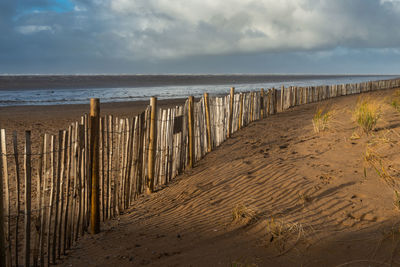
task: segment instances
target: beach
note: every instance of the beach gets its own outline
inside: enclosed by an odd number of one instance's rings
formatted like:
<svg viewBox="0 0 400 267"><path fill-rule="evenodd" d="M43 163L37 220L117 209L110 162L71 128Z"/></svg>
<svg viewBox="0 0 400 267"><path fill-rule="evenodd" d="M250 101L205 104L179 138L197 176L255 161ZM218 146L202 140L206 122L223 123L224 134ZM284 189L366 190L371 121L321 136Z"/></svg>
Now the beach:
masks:
<svg viewBox="0 0 400 267"><path fill-rule="evenodd" d="M398 233L400 225L400 214L394 203L395 192L365 159L367 148L373 147L384 161L385 168L400 170L400 158L397 153L400 140L400 115L389 103L396 89L390 89L366 93L361 95L351 95L299 106L255 122L237 132L220 146L196 163L193 169L187 170L164 188L150 195L141 195L127 211L101 224L102 232L97 235L86 235L57 262L60 266L206 266L340 266L349 262L354 262L353 266L363 266L367 263L388 263L389 258L394 267L400 263L398 248ZM42 133L57 134L90 110L88 105L61 105L0 107L0 126L8 131L17 130L22 146L24 130L32 130L33 151L37 151ZM382 115L375 131L370 135L362 134L353 119L353 111L360 98L377 100L382 108ZM149 101L101 103L101 114L119 117L131 117L143 112ZM313 131L312 119L317 109L322 107L332 113L327 130L317 133ZM185 99L159 100L158 107L171 107L184 104ZM6 141L11 147L11 140Z"/></svg>
<svg viewBox="0 0 400 267"><path fill-rule="evenodd" d="M393 204L394 192L365 160L366 149L371 143L388 164L398 170L400 158L397 152L400 141L400 114L387 104L395 90L385 90L361 95L347 96L297 107L256 122L239 131L214 151L208 154L191 170L187 170L164 189L148 196L141 196L125 214L102 224L102 232L97 235L86 235L61 263L60 266L302 266L351 266L385 266L391 261L395 267L400 264L398 245L400 214ZM360 132L351 115L359 97L374 99L382 104L382 116L374 133L368 136ZM312 117L320 106L332 111L328 129L320 133L313 132ZM236 219L234 214L240 207L245 210Z"/></svg>
<svg viewBox="0 0 400 267"><path fill-rule="evenodd" d="M333 266L352 261L357 261L353 266L362 266L366 262L383 262L392 257L393 263L400 264L395 239L390 239L390 233L397 234L400 217L393 203L394 192L364 160L367 144L373 140L381 145L379 152L393 168L398 169L400 160L397 152L400 139L400 114L387 104L394 90L385 90L363 94L380 101L383 106L383 115L372 137L361 134L352 118L352 112L360 95L340 97L322 102L300 106L253 123L238 132L202 160L192 169L179 176L167 187L149 196L141 196L125 214L102 224L102 233L94 236L85 235L73 250L59 262L62 266L108 266L113 265L182 266L227 265L235 263L256 264L260 266ZM1 123L8 129L22 132L29 129L38 134L64 129L89 109L88 105L70 105L65 106L15 107L1 108ZM123 117L137 114L143 110L148 102L102 104L102 114L111 114ZM317 108L323 106L334 112L328 130L318 134L313 132L312 119ZM271 222L291 229L281 244L267 230ZM249 209L249 216L233 220L233 212L240 204ZM183 100L160 101L160 105L179 105Z"/></svg>

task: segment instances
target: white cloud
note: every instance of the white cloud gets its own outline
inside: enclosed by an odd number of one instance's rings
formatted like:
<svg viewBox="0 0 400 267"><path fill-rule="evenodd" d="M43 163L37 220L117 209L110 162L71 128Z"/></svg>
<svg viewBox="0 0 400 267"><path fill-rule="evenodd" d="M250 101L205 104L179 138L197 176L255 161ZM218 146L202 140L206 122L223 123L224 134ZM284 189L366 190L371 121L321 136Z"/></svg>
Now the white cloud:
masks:
<svg viewBox="0 0 400 267"><path fill-rule="evenodd" d="M32 34L44 31L48 31L53 32L52 27L48 26L34 25L27 25L25 26L21 26L17 27L17 31L22 34Z"/></svg>
<svg viewBox="0 0 400 267"><path fill-rule="evenodd" d="M93 1L85 0L74 0L75 11L53 15L46 13L31 14L20 20L16 30L24 35L53 30L50 25L58 25L56 33L60 35L60 40L67 39L69 34L75 42L81 40L82 44L76 43L76 46L87 45L92 54L136 60L180 59L191 56L216 55L320 51L333 51L336 47L353 48L387 48L400 47L400 31L396 25L400 25L400 1L396 0L268 0L100 0Z"/></svg>
<svg viewBox="0 0 400 267"><path fill-rule="evenodd" d="M333 1L329 0L285 0L281 1L269 0L202 0L178 0L174 1L160 0L139 0L135 1L123 0L110 0L108 4L118 27L112 30L123 42L134 57L155 58L179 58L192 55L205 55L239 53L322 50L334 48L338 46L357 46L374 47L400 45L399 32L393 25L399 25L399 12L384 6L389 4L392 8L399 6L399 1L361 0L348 1L344 0Z"/></svg>

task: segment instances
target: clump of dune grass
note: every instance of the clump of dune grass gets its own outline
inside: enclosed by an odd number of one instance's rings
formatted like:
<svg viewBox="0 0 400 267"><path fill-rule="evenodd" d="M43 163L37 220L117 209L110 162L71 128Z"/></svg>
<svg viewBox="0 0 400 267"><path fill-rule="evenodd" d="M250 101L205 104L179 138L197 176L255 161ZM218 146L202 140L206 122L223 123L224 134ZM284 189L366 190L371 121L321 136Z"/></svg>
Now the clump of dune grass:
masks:
<svg viewBox="0 0 400 267"><path fill-rule="evenodd" d="M400 227L398 223L394 224L396 225L392 225L389 229L383 229L381 238L378 240L376 245L374 249L371 254L371 258L375 258L375 257L379 252L382 248L383 243L386 241L391 241L394 246L392 248L391 259L394 259L393 258L397 252L397 247L399 243L400 239ZM392 266L392 264L387 264L388 266ZM383 263L378 266L384 265Z"/></svg>
<svg viewBox="0 0 400 267"><path fill-rule="evenodd" d="M374 169L377 174L383 181L385 183L391 188L395 189L395 190L399 189L399 184L396 178L392 174L391 176L391 172L398 172L392 167L390 167L390 164L384 160L384 158L374 150L371 147L367 146L367 147L364 158L365 162L366 162ZM364 175L366 178L366 168L364 168Z"/></svg>
<svg viewBox="0 0 400 267"><path fill-rule="evenodd" d="M248 223L252 220L256 218L256 214L255 210L243 204L238 204L233 208L232 213L232 222L237 223L243 223L247 224Z"/></svg>
<svg viewBox="0 0 400 267"><path fill-rule="evenodd" d="M374 130L378 121L381 116L381 105L376 101L371 100L367 98L359 100L353 113L354 118L356 122L363 131L364 131L368 136L370 132Z"/></svg>
<svg viewBox="0 0 400 267"><path fill-rule="evenodd" d="M323 108L318 108L316 111L312 120L313 125L315 134L316 133L320 133L320 132L325 130L328 128L329 120L332 114L332 112L324 110Z"/></svg>
<svg viewBox="0 0 400 267"><path fill-rule="evenodd" d="M278 251L280 256L284 254L294 247L295 247L301 238L306 236L306 232L302 224L298 223L294 223L286 222L282 220L279 220L272 218L267 221L267 225L266 229L269 243L273 244Z"/></svg>
<svg viewBox="0 0 400 267"><path fill-rule="evenodd" d="M397 110L396 111L400 112L400 90L396 90L395 93L394 93L390 103L392 107L393 107Z"/></svg>

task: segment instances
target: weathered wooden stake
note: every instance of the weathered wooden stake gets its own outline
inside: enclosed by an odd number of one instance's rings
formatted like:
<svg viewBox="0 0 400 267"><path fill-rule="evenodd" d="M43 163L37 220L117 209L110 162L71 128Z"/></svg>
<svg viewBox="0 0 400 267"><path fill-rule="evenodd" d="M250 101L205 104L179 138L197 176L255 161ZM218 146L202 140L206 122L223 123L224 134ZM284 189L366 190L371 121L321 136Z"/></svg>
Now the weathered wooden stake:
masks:
<svg viewBox="0 0 400 267"><path fill-rule="evenodd" d="M90 150L91 148L90 155L91 183L91 206L90 219L91 233L96 234L100 232L100 225L99 202L99 128L100 106L100 102L98 98L92 98L90 101Z"/></svg>
<svg viewBox="0 0 400 267"><path fill-rule="evenodd" d="M194 131L193 112L194 106L193 108L194 101L194 97L192 96L191 95L188 99L188 127L189 147L189 157L188 168L192 168L194 164Z"/></svg>
<svg viewBox="0 0 400 267"><path fill-rule="evenodd" d="M271 114L271 106L272 102L271 99L272 91L270 88L267 92L267 101L266 110L266 114L269 115Z"/></svg>
<svg viewBox="0 0 400 267"><path fill-rule="evenodd" d="M264 117L264 94L265 96L264 91L264 90L265 89L261 88L260 95L260 119L263 119ZM268 107L269 105L269 101L267 105Z"/></svg>
<svg viewBox="0 0 400 267"><path fill-rule="evenodd" d="M11 266L11 259L12 255L11 250L11 226L10 207L11 209L10 202L10 191L9 180L8 169L7 158L6 137L6 133L5 129L1 129L1 146L3 173L4 185L5 189L4 202L6 222L5 229L5 236L8 247L6 250L7 264L9 266Z"/></svg>
<svg viewBox="0 0 400 267"><path fill-rule="evenodd" d="M254 92L250 92L250 122L253 122L254 110Z"/></svg>
<svg viewBox="0 0 400 267"><path fill-rule="evenodd" d="M150 128L149 141L148 162L148 174L147 189L146 187L147 193L152 193L154 190L154 177L155 169L154 171L155 163L155 151L156 147L157 125L157 98L153 96L150 100L150 106L151 110L150 117Z"/></svg>
<svg viewBox="0 0 400 267"><path fill-rule="evenodd" d="M230 95L229 112L229 118L228 125L227 138L231 138L230 137L232 130L233 112L233 110L234 94L235 88L233 87L231 87L230 91Z"/></svg>
<svg viewBox="0 0 400 267"><path fill-rule="evenodd" d="M57 159L58 161L54 184L55 192L55 204L54 223L54 227L52 245L52 261L55 265L56 261L56 257L57 253L56 247L57 239L57 234L59 219L59 212L60 190L60 182L61 162L62 144L63 140L62 139L62 132L60 129L58 137L58 148Z"/></svg>
<svg viewBox="0 0 400 267"><path fill-rule="evenodd" d="M240 93L240 105L239 116L238 129L240 130L242 128L243 124L243 106L244 98L242 93Z"/></svg>
<svg viewBox="0 0 400 267"><path fill-rule="evenodd" d="M206 119L207 135L207 144L208 152L211 152L212 148L211 133L210 113L209 106L209 95L208 93L204 93L205 112Z"/></svg>
<svg viewBox="0 0 400 267"><path fill-rule="evenodd" d="M278 111L278 96L277 92L275 88L272 88L272 92L273 98L272 98L274 109L273 113L271 114L276 114Z"/></svg>
<svg viewBox="0 0 400 267"><path fill-rule="evenodd" d="M4 225L4 218L5 212L4 214L3 194L3 180L2 167L2 163L0 160L0 266L6 266L5 253L5 244Z"/></svg>
<svg viewBox="0 0 400 267"><path fill-rule="evenodd" d="M25 209L24 213L25 231L25 243L24 245L25 267L30 267L30 243L31 221L31 216L30 218L31 212L31 138L30 140L31 135L31 131L25 131L25 153L24 157L25 175Z"/></svg>
<svg viewBox="0 0 400 267"><path fill-rule="evenodd" d="M229 110L228 127L228 131L226 136L228 139L231 135L232 131L233 111L233 102L235 98L235 87L231 87L231 89L229 101Z"/></svg>
<svg viewBox="0 0 400 267"><path fill-rule="evenodd" d="M14 257L15 261L15 266L19 266L18 258L19 258L18 250L19 246L18 238L19 234L19 226L18 228L19 223L19 219L20 215L19 216L20 210L20 182L19 161L18 149L17 140L17 135L16 131L13 131L13 142L15 166L15 174L16 194L16 210L17 214L16 218L15 237Z"/></svg>

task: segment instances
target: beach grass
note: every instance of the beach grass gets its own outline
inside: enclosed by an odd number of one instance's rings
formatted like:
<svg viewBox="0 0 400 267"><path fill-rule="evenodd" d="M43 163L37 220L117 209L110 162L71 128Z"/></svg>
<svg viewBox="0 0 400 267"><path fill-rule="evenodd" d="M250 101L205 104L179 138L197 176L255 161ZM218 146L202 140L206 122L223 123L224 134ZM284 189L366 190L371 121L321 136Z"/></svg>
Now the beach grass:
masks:
<svg viewBox="0 0 400 267"><path fill-rule="evenodd" d="M243 204L237 204L232 210L232 222L235 223L248 223L253 219L256 217L256 211L251 208Z"/></svg>
<svg viewBox="0 0 400 267"><path fill-rule="evenodd" d="M327 111L322 108L318 107L316 111L312 120L313 125L315 134L316 133L319 133L327 129L328 128L329 120L331 117L332 113L331 111Z"/></svg>
<svg viewBox="0 0 400 267"><path fill-rule="evenodd" d="M359 99L357 103L356 107L353 112L353 116L355 121L363 131L365 133L368 135L376 128L377 123L381 116L381 104L376 101L372 100L368 98L363 98L365 99Z"/></svg>

